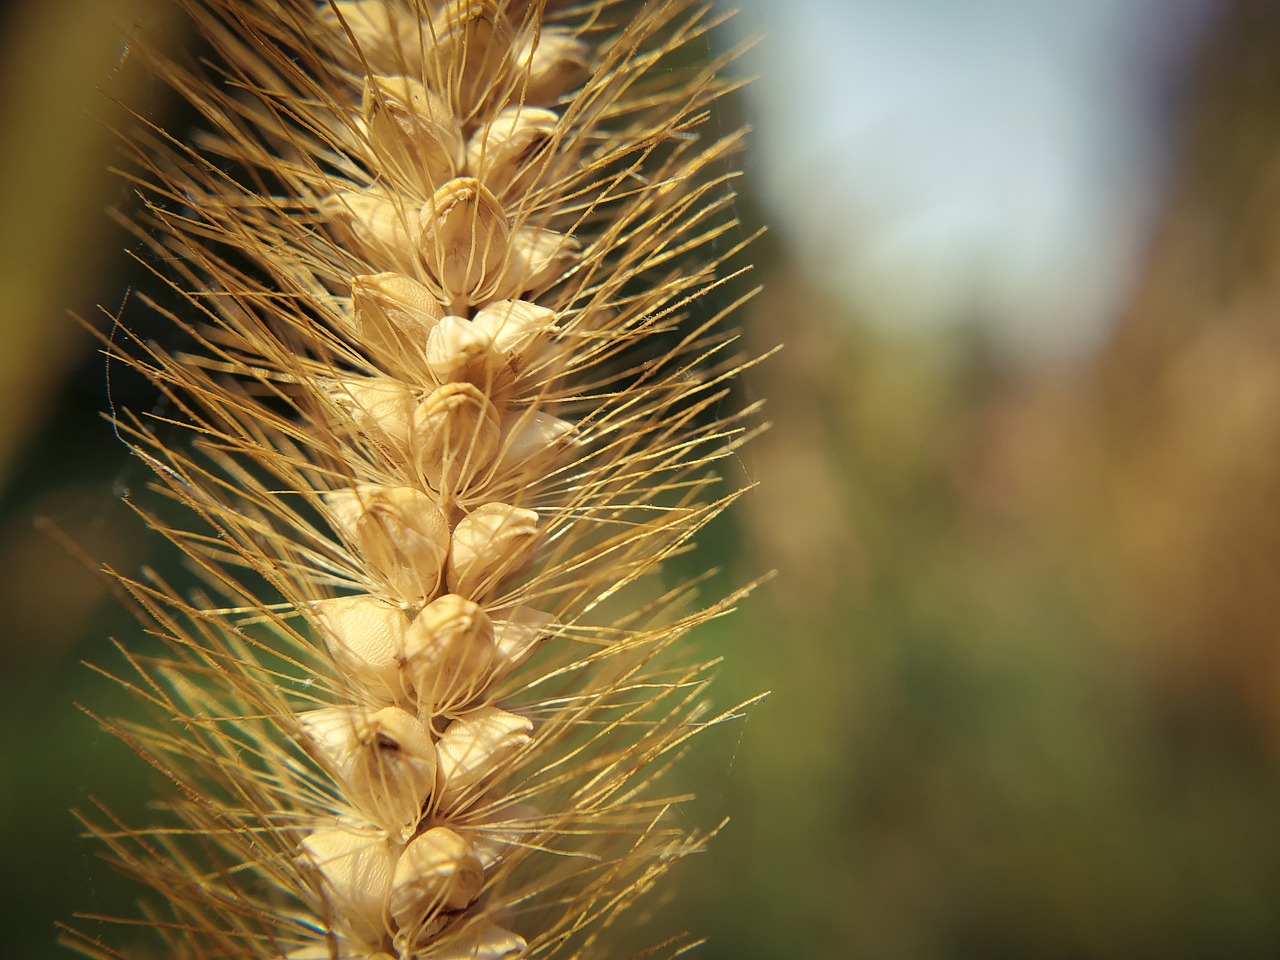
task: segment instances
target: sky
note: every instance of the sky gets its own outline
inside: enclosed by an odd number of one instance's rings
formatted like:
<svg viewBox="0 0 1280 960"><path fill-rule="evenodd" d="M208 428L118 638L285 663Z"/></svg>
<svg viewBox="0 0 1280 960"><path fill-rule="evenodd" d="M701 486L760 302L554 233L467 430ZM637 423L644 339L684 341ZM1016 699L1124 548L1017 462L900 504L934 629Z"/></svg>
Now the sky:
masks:
<svg viewBox="0 0 1280 960"><path fill-rule="evenodd" d="M761 79L750 88L747 105L756 133L751 159L771 229L778 231L804 275L857 308L862 320L884 328L914 331L980 321L1007 351L1031 356L1076 354L1097 343L1123 303L1155 221L1168 169L1168 114L1177 81L1212 10L1211 0L739 0L733 31L762 38L741 66Z"/></svg>

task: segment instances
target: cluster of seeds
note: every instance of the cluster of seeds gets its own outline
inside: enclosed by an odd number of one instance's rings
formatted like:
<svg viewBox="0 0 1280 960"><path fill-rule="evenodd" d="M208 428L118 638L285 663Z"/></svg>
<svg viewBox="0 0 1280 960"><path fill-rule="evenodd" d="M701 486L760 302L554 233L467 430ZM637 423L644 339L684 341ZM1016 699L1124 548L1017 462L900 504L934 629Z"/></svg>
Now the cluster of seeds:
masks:
<svg viewBox="0 0 1280 960"><path fill-rule="evenodd" d="M122 411L115 423L188 519L146 516L200 571L202 590L188 599L159 579L119 577L164 654L130 658L126 686L152 710L152 723L100 720L179 787L156 828L127 828L110 813L84 819L121 867L159 893L150 925L173 960L481 960L601 956L600 939L663 873L705 840L669 814L680 798L655 787L688 738L715 721L703 696L711 665L674 649L691 629L729 610L744 590L700 606L697 576L662 580L663 565L742 492L718 488L714 465L754 434L754 410L729 403L729 383L745 365L722 321L743 300L721 295L724 264L742 248L721 162L740 147L741 130L705 137L712 103L734 85L709 58L712 8L681 0L179 0L201 30L207 57L156 57L153 69L202 116L200 131L184 139L144 124L131 143L143 209L131 226L179 305L153 304L188 340L180 355L113 324L108 350L156 386L169 404L157 419ZM131 957L76 929L67 938L99 960Z"/></svg>
<svg viewBox="0 0 1280 960"><path fill-rule="evenodd" d="M369 575L370 593L318 601L309 612L350 690L352 703L304 712L297 718L315 754L336 779L352 812L338 825L311 830L301 845L316 870L343 956L429 956L433 938L481 895L486 875L510 844L471 828L464 812L493 803L492 788L531 741L532 721L491 702L491 690L556 624L546 611L497 601L502 586L523 569L539 544L539 515L527 506L529 479L541 476L573 440L574 427L545 395L558 363L557 316L536 298L574 266L581 247L531 203L552 175L561 116L550 106L581 80L588 52L571 31L550 27L484 0L419 11L378 0L340 0L321 11L329 29L347 32L363 78L347 130L356 134L371 177L320 201L318 208L345 249L369 271L350 278L349 325L368 362L364 375L335 378L326 384L336 428L349 427L351 485L323 496L329 521ZM496 960L523 954L526 941L486 917L447 954ZM328 945L292 956L328 956Z"/></svg>

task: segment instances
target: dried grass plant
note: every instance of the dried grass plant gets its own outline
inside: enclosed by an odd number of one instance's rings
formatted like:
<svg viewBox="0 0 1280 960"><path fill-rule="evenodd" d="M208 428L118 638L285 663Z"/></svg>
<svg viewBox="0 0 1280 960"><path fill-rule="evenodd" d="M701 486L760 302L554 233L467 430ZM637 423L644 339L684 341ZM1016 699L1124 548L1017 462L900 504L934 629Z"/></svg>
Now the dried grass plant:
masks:
<svg viewBox="0 0 1280 960"><path fill-rule="evenodd" d="M734 85L704 54L715 17L692 0L630 4L600 0L183 0L213 55L191 63L157 57L153 69L203 117L189 138L148 126L129 138L142 212L131 225L181 306L156 306L191 345L176 353L115 327L105 339L112 358L144 374L168 400L164 418L119 413L116 425L190 523L143 511L151 527L180 547L205 583L198 596L181 597L157 575L118 578L167 653L126 655L131 672L117 676L151 711L150 721L101 720L172 783L154 827L128 826L101 807L83 818L117 864L156 892L137 925L153 928L150 948L74 926L66 938L89 956L367 960L600 956L621 913L706 837L678 826L659 780L692 735L734 713L707 707L708 664L681 650L691 629L730 610L742 592L699 606L693 582L666 583L656 574L740 493L715 486L714 465L756 432L755 414L725 401L743 361L723 320L736 303L699 315L697 299L720 284L741 247L725 165L743 134L707 135L712 104Z"/></svg>

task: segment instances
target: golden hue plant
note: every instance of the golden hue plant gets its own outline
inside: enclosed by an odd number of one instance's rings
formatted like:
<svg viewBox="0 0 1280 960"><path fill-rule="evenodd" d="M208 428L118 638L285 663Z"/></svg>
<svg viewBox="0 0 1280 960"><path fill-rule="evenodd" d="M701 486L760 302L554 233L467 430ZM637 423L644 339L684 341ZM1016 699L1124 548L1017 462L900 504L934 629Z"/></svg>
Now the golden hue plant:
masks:
<svg viewBox="0 0 1280 960"><path fill-rule="evenodd" d="M198 64L158 60L155 69L203 118L189 138L149 127L131 140L143 215L134 223L182 305L160 309L192 345L180 353L114 333L110 350L150 379L169 401L164 421L122 413L117 422L164 492L195 518L182 526L150 514L149 523L183 550L207 586L185 599L158 578L121 579L168 653L127 656L135 674L120 677L155 713L151 722L102 721L174 784L163 822L139 830L102 811L85 819L119 864L158 893L146 917L162 957L364 960L595 956L621 912L705 837L675 826L658 780L689 736L718 719L703 697L709 666L677 650L691 629L729 609L740 594L697 608L693 582L662 582L659 568L738 495L714 489L713 465L753 433L751 411L726 412L729 381L744 365L721 321L734 304L698 316L695 300L723 281L723 265L740 250L723 161L739 147L741 132L707 136L708 109L732 84L701 56L714 18L691 0L551 2L507 0L192 0L185 4L213 54ZM93 934L71 931L69 940L93 957L128 957Z"/></svg>

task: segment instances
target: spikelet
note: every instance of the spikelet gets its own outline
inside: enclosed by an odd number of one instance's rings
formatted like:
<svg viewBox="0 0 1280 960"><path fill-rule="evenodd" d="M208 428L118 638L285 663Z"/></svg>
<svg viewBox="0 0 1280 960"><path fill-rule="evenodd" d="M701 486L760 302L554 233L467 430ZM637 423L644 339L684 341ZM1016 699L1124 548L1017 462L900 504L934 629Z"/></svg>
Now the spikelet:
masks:
<svg viewBox="0 0 1280 960"><path fill-rule="evenodd" d="M217 58L201 68L156 58L156 69L204 118L190 144L156 129L133 138L136 183L147 205L134 229L173 270L183 306L166 315L195 345L181 356L135 339L110 349L157 385L177 412L166 424L123 413L117 422L167 494L195 515L187 528L148 518L189 556L207 585L199 600L182 599L157 580L122 580L169 654L130 662L141 677L121 677L156 713L152 726L103 721L178 786L167 820L152 829L125 828L104 812L85 819L121 865L159 893L150 915L165 957L313 960L441 960L598 955L601 933L672 864L705 840L676 827L655 781L690 734L716 721L703 700L708 667L673 650L694 626L727 611L740 594L694 610L691 584L659 585L658 568L738 494L712 493L712 466L754 432L753 411L722 413L729 380L744 366L718 314L693 322L692 306L738 249L723 162L742 134L706 135L707 109L731 84L697 55L714 20L688 0L553 6L533 0L191 0L185 4ZM126 957L92 935L70 931L70 942L92 956Z"/></svg>

